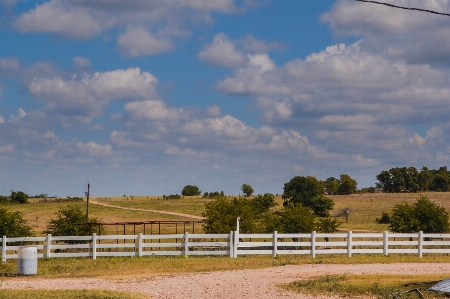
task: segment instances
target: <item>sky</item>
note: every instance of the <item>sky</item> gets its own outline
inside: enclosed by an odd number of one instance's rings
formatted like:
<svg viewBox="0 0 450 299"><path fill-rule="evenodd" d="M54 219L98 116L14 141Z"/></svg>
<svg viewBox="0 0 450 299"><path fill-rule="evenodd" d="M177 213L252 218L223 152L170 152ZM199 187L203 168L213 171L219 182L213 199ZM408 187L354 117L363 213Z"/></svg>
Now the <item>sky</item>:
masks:
<svg viewBox="0 0 450 299"><path fill-rule="evenodd" d="M43 193L53 196L84 196L89 181L91 196L149 195L180 194L184 185L196 185L204 192L223 191L227 194L239 195L242 184L250 184L257 194L283 192L283 184L296 176L313 176L321 180L346 174L357 180L359 188L375 186L377 173L396 167L437 168L450 165L450 17L348 0L162 0L60 0L40 1L0 0L0 194L7 195L13 190L20 190L32 195ZM450 0L379 0L392 4L450 13Z"/></svg>

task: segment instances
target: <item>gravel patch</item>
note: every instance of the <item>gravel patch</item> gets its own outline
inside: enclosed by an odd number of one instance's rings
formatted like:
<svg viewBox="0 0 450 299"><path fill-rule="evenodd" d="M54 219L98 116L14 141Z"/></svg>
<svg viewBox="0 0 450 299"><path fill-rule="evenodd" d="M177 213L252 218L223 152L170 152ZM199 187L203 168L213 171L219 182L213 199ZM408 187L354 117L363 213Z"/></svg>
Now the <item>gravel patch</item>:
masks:
<svg viewBox="0 0 450 299"><path fill-rule="evenodd" d="M137 292L148 294L152 298L200 298L219 298L223 299L242 298L249 299L258 298L330 298L325 296L316 296L301 294L296 294L281 290L277 285L320 275L347 274L427 274L446 273L450 274L450 263L404 263L402 264L362 264L340 265L314 264L280 266L262 269L223 271L207 273L181 274L172 275L150 276L148 278L111 280L94 278L72 279L43 279L34 277L6 278L1 282L0 289L101 289Z"/></svg>

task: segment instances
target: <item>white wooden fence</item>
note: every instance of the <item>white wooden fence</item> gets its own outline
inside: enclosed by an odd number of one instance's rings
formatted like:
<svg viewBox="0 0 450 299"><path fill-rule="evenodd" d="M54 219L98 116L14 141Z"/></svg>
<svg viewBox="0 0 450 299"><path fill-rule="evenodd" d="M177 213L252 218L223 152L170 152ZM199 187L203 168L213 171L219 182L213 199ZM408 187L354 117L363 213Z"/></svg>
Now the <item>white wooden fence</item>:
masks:
<svg viewBox="0 0 450 299"><path fill-rule="evenodd" d="M182 255L186 256L201 255L224 255L234 259L239 255L262 254L277 256L287 254L307 254L315 258L317 254L345 254L350 257L354 254L382 254L387 255L392 253L409 254L416 254L421 257L425 254L431 254L435 253L446 254L450 253L450 234L426 234L422 232L411 234L395 234L387 232L379 233L354 233L350 231L346 233L325 234L313 232L309 234L288 234L275 232L267 234L244 234L237 232L231 232L227 234L190 234L150 235L116 235L68 236L25 237L9 238L5 236L1 239L1 254L3 263L8 259L17 259L19 246L28 245L36 246L38 250L38 258L69 257L89 257L93 259L104 256L110 257L117 256L167 256ZM72 244L76 241L80 244Z"/></svg>

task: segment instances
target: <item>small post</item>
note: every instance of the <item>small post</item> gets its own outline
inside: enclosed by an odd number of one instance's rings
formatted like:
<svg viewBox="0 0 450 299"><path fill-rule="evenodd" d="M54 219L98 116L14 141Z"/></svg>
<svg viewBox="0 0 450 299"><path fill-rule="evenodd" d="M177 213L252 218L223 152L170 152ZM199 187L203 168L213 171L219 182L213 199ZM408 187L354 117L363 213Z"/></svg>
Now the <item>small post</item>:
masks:
<svg viewBox="0 0 450 299"><path fill-rule="evenodd" d="M2 239L2 263L6 263L6 236L3 236Z"/></svg>
<svg viewBox="0 0 450 299"><path fill-rule="evenodd" d="M184 253L186 258L188 257L189 245L189 233L186 231L184 235Z"/></svg>
<svg viewBox="0 0 450 299"><path fill-rule="evenodd" d="M230 231L229 240L229 246L230 258L234 258L234 253L233 248L234 250L234 246L233 243L234 245L233 238L234 238L233 231Z"/></svg>
<svg viewBox="0 0 450 299"><path fill-rule="evenodd" d="M239 232L237 231L235 231L233 235L234 235L233 248L234 259L235 258L237 258L238 254L238 250L239 236Z"/></svg>
<svg viewBox="0 0 450 299"><path fill-rule="evenodd" d="M312 258L315 258L315 251L316 235L316 231L312 231L311 236L311 252Z"/></svg>
<svg viewBox="0 0 450 299"><path fill-rule="evenodd" d="M275 258L277 255L277 231L274 231L273 234L273 257Z"/></svg>
<svg viewBox="0 0 450 299"><path fill-rule="evenodd" d="M48 233L47 238L46 253L45 258L50 258L51 256L51 234L49 234Z"/></svg>
<svg viewBox="0 0 450 299"><path fill-rule="evenodd" d="M240 228L240 217L237 217L237 221L236 230L239 234Z"/></svg>
<svg viewBox="0 0 450 299"><path fill-rule="evenodd" d="M423 231L419 231L418 236L418 250L419 258L422 258L423 254Z"/></svg>
<svg viewBox="0 0 450 299"><path fill-rule="evenodd" d="M96 233L93 233L92 236L92 259L95 260L96 260L96 256L97 242L97 238Z"/></svg>
<svg viewBox="0 0 450 299"><path fill-rule="evenodd" d="M383 254L386 256L388 256L388 231L384 231L383 234Z"/></svg>
<svg viewBox="0 0 450 299"><path fill-rule="evenodd" d="M142 257L143 253L143 234L141 233L139 233L138 238L138 256L141 257Z"/></svg>
<svg viewBox="0 0 450 299"><path fill-rule="evenodd" d="M347 242L347 247L348 257L352 257L352 231L348 231Z"/></svg>

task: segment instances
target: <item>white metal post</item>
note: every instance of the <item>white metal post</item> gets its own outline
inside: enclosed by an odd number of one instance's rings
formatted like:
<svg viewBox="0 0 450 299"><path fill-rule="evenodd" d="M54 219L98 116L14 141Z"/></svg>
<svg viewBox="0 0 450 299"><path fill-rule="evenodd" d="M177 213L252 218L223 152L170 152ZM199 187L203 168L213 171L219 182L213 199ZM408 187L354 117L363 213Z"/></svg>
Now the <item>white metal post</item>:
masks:
<svg viewBox="0 0 450 299"><path fill-rule="evenodd" d="M240 217L237 217L236 231L239 233L240 229Z"/></svg>
<svg viewBox="0 0 450 299"><path fill-rule="evenodd" d="M233 243L234 245L233 239L234 241L234 235L233 231L230 231L229 240L229 246L230 258L234 258L234 247Z"/></svg>
<svg viewBox="0 0 450 299"><path fill-rule="evenodd" d="M2 263L6 263L6 238L7 240L6 236L3 236L2 239Z"/></svg>
<svg viewBox="0 0 450 299"><path fill-rule="evenodd" d="M275 258L277 255L277 231L274 231L273 234L273 257Z"/></svg>
<svg viewBox="0 0 450 299"><path fill-rule="evenodd" d="M51 256L51 236L53 235L49 234L48 233L47 238L46 253L45 258L50 258Z"/></svg>
<svg viewBox="0 0 450 299"><path fill-rule="evenodd" d="M315 258L315 251L316 235L316 231L312 231L311 236L311 252L312 258Z"/></svg>
<svg viewBox="0 0 450 299"><path fill-rule="evenodd" d="M184 249L186 259L188 257L189 245L189 233L187 232L185 232L184 237Z"/></svg>
<svg viewBox="0 0 450 299"><path fill-rule="evenodd" d="M423 254L423 231L419 231L418 236L418 253L420 258L422 258Z"/></svg>
<svg viewBox="0 0 450 299"><path fill-rule="evenodd" d="M236 231L235 230L234 235L233 250L234 258L237 258L238 254L238 249L239 237L239 233L240 232Z"/></svg>
<svg viewBox="0 0 450 299"><path fill-rule="evenodd" d="M352 231L349 231L348 234L347 239L348 237L347 243L347 247L348 257L352 257Z"/></svg>
<svg viewBox="0 0 450 299"><path fill-rule="evenodd" d="M388 231L384 231L383 234L383 254L386 256L388 256Z"/></svg>
<svg viewBox="0 0 450 299"><path fill-rule="evenodd" d="M141 233L139 233L138 240L138 255L140 258L143 254L143 234Z"/></svg>
<svg viewBox="0 0 450 299"><path fill-rule="evenodd" d="M95 260L96 260L96 256L97 242L97 238L96 233L93 233L92 238L92 259Z"/></svg>

